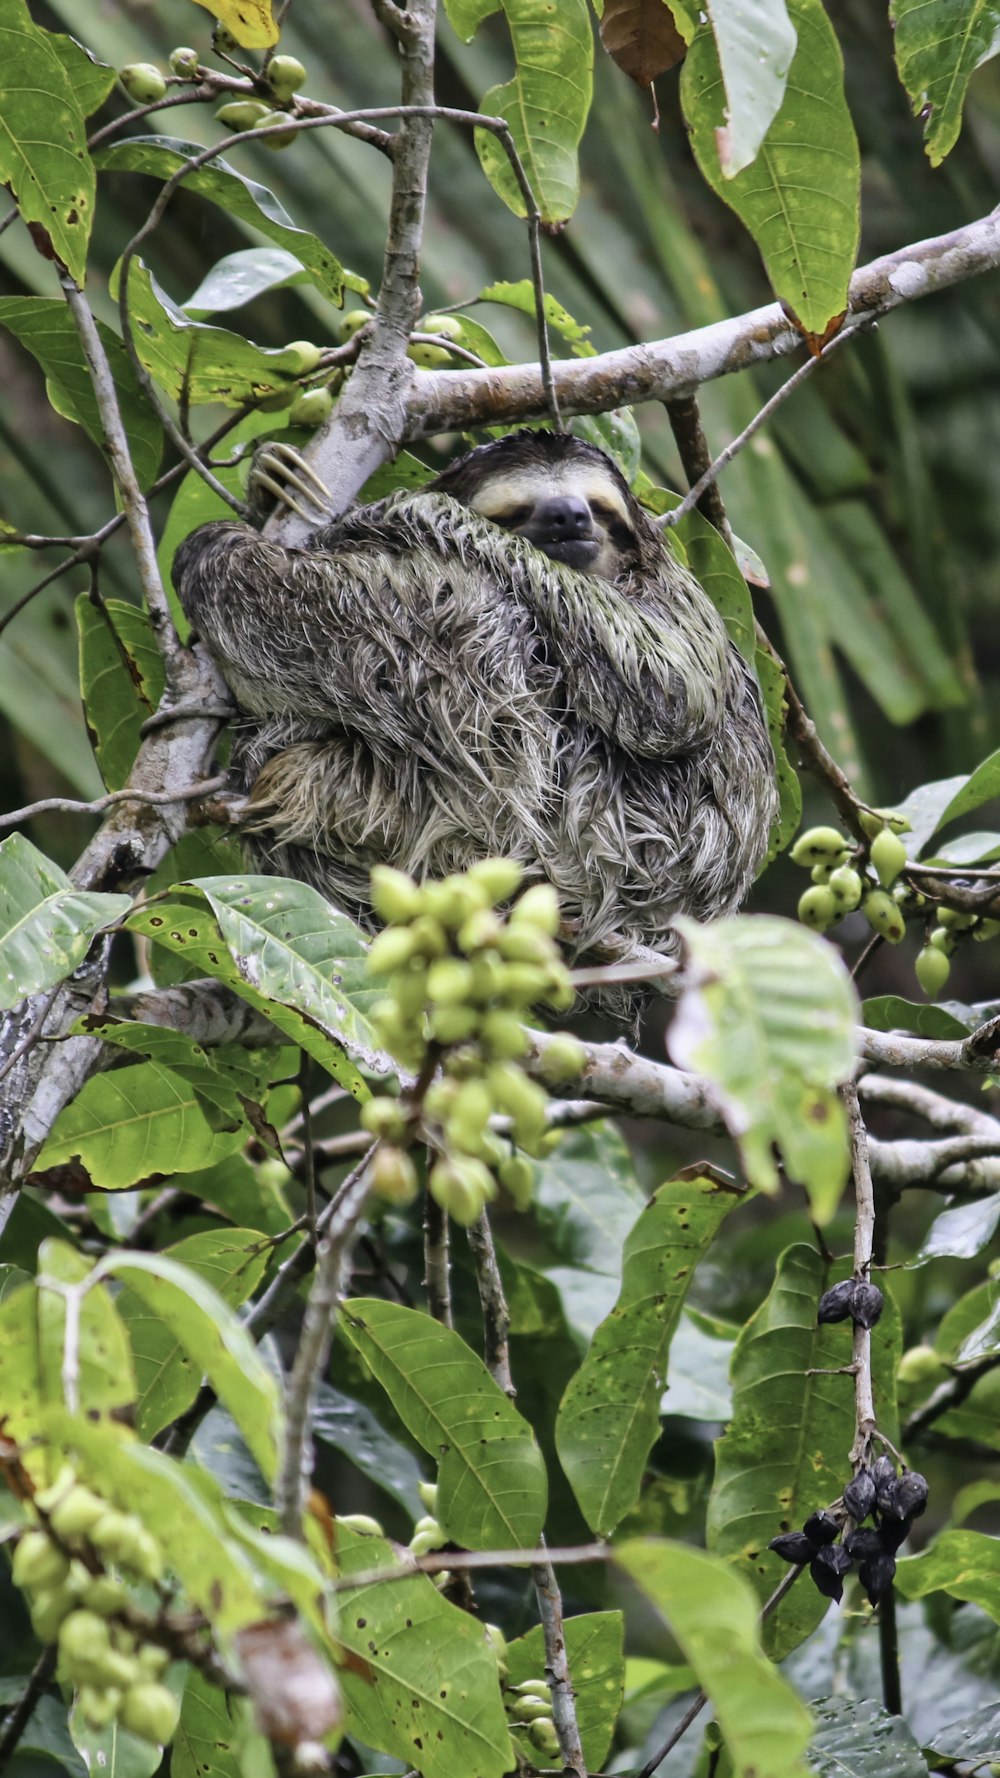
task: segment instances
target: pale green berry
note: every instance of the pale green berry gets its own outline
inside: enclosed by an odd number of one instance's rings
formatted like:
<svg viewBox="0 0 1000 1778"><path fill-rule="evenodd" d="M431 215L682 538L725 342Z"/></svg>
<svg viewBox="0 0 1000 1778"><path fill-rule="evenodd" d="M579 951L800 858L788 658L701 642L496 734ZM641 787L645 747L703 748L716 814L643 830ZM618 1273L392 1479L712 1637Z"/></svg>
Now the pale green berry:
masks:
<svg viewBox="0 0 1000 1778"><path fill-rule="evenodd" d="M554 938L559 930L560 918L558 894L551 884L537 884L526 890L518 899L511 911L510 918L511 924L516 926L524 924L534 927L549 937Z"/></svg>
<svg viewBox="0 0 1000 1778"><path fill-rule="evenodd" d="M411 341L407 348L407 357L418 366L429 369L438 369L451 367L453 363L452 354L447 348L424 342Z"/></svg>
<svg viewBox="0 0 1000 1778"><path fill-rule="evenodd" d="M421 1480L417 1484L417 1493L422 1503L430 1514L436 1515L438 1502L438 1484Z"/></svg>
<svg viewBox="0 0 1000 1778"><path fill-rule="evenodd" d="M927 939L927 947L941 951L947 958L953 954L957 946L957 936L951 929L937 924L929 933Z"/></svg>
<svg viewBox="0 0 1000 1778"><path fill-rule="evenodd" d="M129 1688L122 1700L119 1717L123 1726L139 1738L155 1745L166 1745L172 1738L179 1720L180 1703L164 1685L148 1681L141 1681Z"/></svg>
<svg viewBox="0 0 1000 1778"><path fill-rule="evenodd" d="M828 879L828 886L842 912L847 913L857 908L860 904L864 890L863 880L858 871L849 865L840 865L833 870Z"/></svg>
<svg viewBox="0 0 1000 1778"><path fill-rule="evenodd" d="M468 872L469 880L483 889L492 906L507 900L515 894L523 878L523 866L513 859L499 858L489 858L476 862Z"/></svg>
<svg viewBox="0 0 1000 1778"><path fill-rule="evenodd" d="M134 63L125 65L120 71L119 78L128 95L139 105L153 103L163 98L166 93L166 81L160 70L152 63Z"/></svg>
<svg viewBox="0 0 1000 1778"><path fill-rule="evenodd" d="M887 889L894 883L907 862L907 855L905 846L900 838L888 828L884 828L872 841L870 852L871 863L882 886Z"/></svg>
<svg viewBox="0 0 1000 1778"><path fill-rule="evenodd" d="M460 341L463 335L463 324L457 317L450 315L431 315L421 319L417 324L416 332L437 335L453 341Z"/></svg>
<svg viewBox="0 0 1000 1778"><path fill-rule="evenodd" d="M799 899L797 907L798 918L804 924L819 932L823 932L841 918L841 911L835 898L828 886L814 885L805 891Z"/></svg>
<svg viewBox="0 0 1000 1778"><path fill-rule="evenodd" d="M406 873L389 866L379 865L372 868L370 879L372 905L379 918L389 924L408 923L421 913L423 906L421 887Z"/></svg>
<svg viewBox="0 0 1000 1778"><path fill-rule="evenodd" d="M792 861L798 865L809 868L820 863L840 864L850 849L849 843L840 832L828 826L818 826L808 830L797 839L790 853Z"/></svg>
<svg viewBox="0 0 1000 1778"><path fill-rule="evenodd" d="M326 422L331 416L334 406L333 396L328 388L321 387L300 393L292 404L289 414L289 423L294 426L317 428Z"/></svg>
<svg viewBox="0 0 1000 1778"><path fill-rule="evenodd" d="M378 1149L372 1159L369 1177L372 1189L378 1197L395 1204L406 1205L413 1202L418 1194L419 1184L415 1166L411 1158L404 1150L386 1144Z"/></svg>
<svg viewBox="0 0 1000 1778"><path fill-rule="evenodd" d="M194 48L183 46L178 46L171 53L169 57L169 67L174 74L184 78L193 78L197 75L199 64L198 52Z"/></svg>
<svg viewBox="0 0 1000 1778"><path fill-rule="evenodd" d="M215 112L216 119L230 131L240 133L256 128L268 114L268 107L259 101L251 100L228 101Z"/></svg>
<svg viewBox="0 0 1000 1778"><path fill-rule="evenodd" d="M381 1523L372 1516L363 1514L336 1515L335 1526L359 1535L385 1537L385 1532Z"/></svg>
<svg viewBox="0 0 1000 1778"><path fill-rule="evenodd" d="M919 952L915 960L914 967L918 983L928 998L936 998L948 981L951 969L949 957L941 949L928 945Z"/></svg>
<svg viewBox="0 0 1000 1778"><path fill-rule="evenodd" d="M864 914L873 930L889 942L895 944L901 942L905 935L905 922L899 908L892 898L884 889L868 891L862 905Z"/></svg>
<svg viewBox="0 0 1000 1778"><path fill-rule="evenodd" d="M951 929L957 932L969 930L974 926L976 919L976 914L946 906L939 906L935 911L938 924Z"/></svg>
<svg viewBox="0 0 1000 1778"><path fill-rule="evenodd" d="M279 54L272 57L267 67L267 78L276 95L283 100L289 99L306 81L306 69L298 59L289 55Z"/></svg>
<svg viewBox="0 0 1000 1778"><path fill-rule="evenodd" d="M547 1084L557 1086L580 1077L587 1063L587 1050L580 1040L567 1033L555 1033L544 1046L539 1062L539 1071Z"/></svg>
<svg viewBox="0 0 1000 1778"><path fill-rule="evenodd" d="M12 1577L17 1587L32 1590L57 1588L66 1580L70 1569L69 1558L56 1546L45 1532L40 1530L28 1532L21 1537L14 1552L12 1564Z"/></svg>
<svg viewBox="0 0 1000 1778"><path fill-rule="evenodd" d="M518 1210L526 1210L532 1201L535 1182L535 1171L530 1161L521 1155L510 1155L502 1161L498 1167L498 1177L501 1184L509 1194Z"/></svg>
<svg viewBox="0 0 1000 1778"><path fill-rule="evenodd" d="M340 333L342 341L346 342L352 338L373 320L373 311L365 309L356 309L345 312L340 323Z"/></svg>
<svg viewBox="0 0 1000 1778"><path fill-rule="evenodd" d="M293 128L285 128L280 130L275 129L273 134L261 138L262 145L270 150L279 151L290 147L295 141L298 132ZM287 114L280 110L267 110L256 127L262 128L283 123L287 124Z"/></svg>

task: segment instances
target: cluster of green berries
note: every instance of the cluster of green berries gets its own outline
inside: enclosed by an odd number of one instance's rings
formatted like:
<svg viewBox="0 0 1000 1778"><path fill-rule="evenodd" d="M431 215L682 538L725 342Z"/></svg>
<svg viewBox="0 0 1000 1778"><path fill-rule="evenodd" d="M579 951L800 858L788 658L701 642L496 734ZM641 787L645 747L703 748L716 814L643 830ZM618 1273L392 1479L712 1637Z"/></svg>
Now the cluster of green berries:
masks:
<svg viewBox="0 0 1000 1778"><path fill-rule="evenodd" d="M526 1756L528 1764L538 1764L538 1754L542 1755L546 1763L560 1759L560 1744L552 1713L551 1688L545 1678L531 1678L504 1690L504 1702L512 1735L518 1751Z"/></svg>
<svg viewBox="0 0 1000 1778"><path fill-rule="evenodd" d="M462 323L456 316L436 314L422 317L417 323L414 331L418 335L431 335L431 339L413 338L407 349L407 356L420 367L429 369L454 367L455 361L448 342L459 343L464 335ZM358 308L345 312L340 323L340 337L345 344L373 320L373 310Z"/></svg>
<svg viewBox="0 0 1000 1778"><path fill-rule="evenodd" d="M363 1107L361 1124L382 1143L373 1160L373 1189L397 1203L411 1201L417 1190L416 1171L405 1147L421 1114L424 1133L439 1157L430 1168L429 1191L461 1225L472 1224L495 1193L497 1178L521 1208L529 1202L535 1177L531 1164L515 1147L534 1155L546 1153L554 1138L547 1134L547 1093L520 1065L529 1047L520 1019L540 1001L564 1010L573 1002L573 991L555 939L559 923L558 900L550 885L534 885L519 896L505 918L497 909L519 889L523 871L515 861L487 858L463 873L420 885L398 870L378 866L372 873L372 904L387 926L372 943L367 964L371 974L388 977L389 992L371 1011L380 1042L403 1068L420 1077L431 1060L439 1065L420 1106L383 1095ZM582 1044L565 1033L548 1042L541 1070L554 1086L579 1074L586 1059ZM494 1116L508 1119L509 1139L490 1127Z"/></svg>
<svg viewBox="0 0 1000 1778"><path fill-rule="evenodd" d="M900 878L909 858L900 835L910 824L892 812L863 811L860 822L869 834L868 857L838 830L824 825L802 833L789 854L795 864L810 870L812 884L798 900L798 918L816 931L824 932L860 907L873 931L894 945L905 937L907 917L922 913L928 907L927 897ZM969 931L977 939L987 939L1000 933L1000 922L936 905L924 944L915 961L915 972L922 990L931 998L942 992L950 973L950 960L961 934Z"/></svg>
<svg viewBox="0 0 1000 1778"><path fill-rule="evenodd" d="M67 1469L51 1487L35 1495L39 1524L21 1534L13 1555L12 1578L28 1597L32 1626L42 1643L57 1642L59 1680L76 1688L80 1711L92 1727L102 1729L115 1720L137 1737L160 1746L171 1741L180 1709L172 1693L160 1681L170 1657L158 1644L142 1643L119 1617L131 1601L125 1582L156 1582L163 1572L160 1544L136 1516L111 1507Z"/></svg>
<svg viewBox="0 0 1000 1778"><path fill-rule="evenodd" d="M296 93L307 78L306 69L298 59L289 55L273 55L254 83L262 96L228 101L216 113L217 118L229 131L242 132L281 122ZM139 105L153 104L164 98L169 81L154 63L129 63L120 70L119 79L129 97ZM171 52L169 60L170 75L174 82L199 82L208 72L201 67L197 51L189 46L179 46ZM261 139L265 146L275 149L287 147L295 140L296 130L288 128ZM216 48L227 47L217 39Z"/></svg>

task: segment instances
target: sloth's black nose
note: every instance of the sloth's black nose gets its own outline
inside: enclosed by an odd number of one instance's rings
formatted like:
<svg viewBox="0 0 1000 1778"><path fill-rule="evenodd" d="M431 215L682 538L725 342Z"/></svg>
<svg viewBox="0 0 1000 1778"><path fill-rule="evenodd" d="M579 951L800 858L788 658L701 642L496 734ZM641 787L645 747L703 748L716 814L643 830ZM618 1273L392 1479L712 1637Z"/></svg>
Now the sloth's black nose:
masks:
<svg viewBox="0 0 1000 1778"><path fill-rule="evenodd" d="M538 503L532 515L530 533L539 544L544 540L560 541L590 537L593 533L592 515L588 502L580 496L563 495L551 497Z"/></svg>

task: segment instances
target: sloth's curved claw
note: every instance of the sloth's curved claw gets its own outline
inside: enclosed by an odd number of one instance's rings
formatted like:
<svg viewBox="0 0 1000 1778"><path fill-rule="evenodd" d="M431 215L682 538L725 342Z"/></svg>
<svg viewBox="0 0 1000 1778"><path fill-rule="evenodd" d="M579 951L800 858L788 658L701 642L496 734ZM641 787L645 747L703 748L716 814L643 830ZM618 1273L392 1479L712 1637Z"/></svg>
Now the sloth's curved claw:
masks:
<svg viewBox="0 0 1000 1778"><path fill-rule="evenodd" d="M329 519L332 498L325 484L298 450L279 440L268 442L256 453L251 471L252 491L255 496L262 491L270 494L279 504L295 513L307 523L321 523ZM295 497L296 493L301 496L304 505Z"/></svg>

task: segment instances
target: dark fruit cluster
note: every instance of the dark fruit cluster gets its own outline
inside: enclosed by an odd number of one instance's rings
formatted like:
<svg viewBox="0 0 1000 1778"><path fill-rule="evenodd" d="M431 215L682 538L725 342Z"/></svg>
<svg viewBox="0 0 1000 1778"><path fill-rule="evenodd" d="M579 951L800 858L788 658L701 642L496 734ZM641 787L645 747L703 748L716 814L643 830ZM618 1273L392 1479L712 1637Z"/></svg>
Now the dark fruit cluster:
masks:
<svg viewBox="0 0 1000 1778"><path fill-rule="evenodd" d="M158 1581L164 1564L158 1542L135 1515L117 1510L65 1470L53 1486L34 1496L39 1524L20 1535L12 1561L12 1579L27 1595L33 1629L42 1642L58 1644L58 1678L76 1689L80 1711L93 1728L103 1728L116 1721L140 1738L160 1746L170 1742L177 1724L179 1705L161 1679L170 1657L159 1645L140 1641L124 1620L130 1600L127 1583Z"/></svg>
<svg viewBox="0 0 1000 1778"><path fill-rule="evenodd" d="M856 1325L869 1330L874 1327L881 1315L884 1305L883 1293L877 1287L864 1280L849 1278L832 1287L823 1294L818 1305L817 1320L820 1325L850 1320Z"/></svg>
<svg viewBox="0 0 1000 1778"><path fill-rule="evenodd" d="M781 1534L767 1546L784 1560L799 1566L808 1565L814 1583L823 1595L838 1602L842 1599L844 1577L856 1564L861 1584L873 1606L890 1591L895 1573L895 1555L908 1534L914 1520L925 1511L929 1485L921 1474L905 1469L900 1474L889 1455L881 1455L870 1468L862 1465L844 1489L843 1498L844 1517L825 1509L810 1515L800 1531Z"/></svg>
<svg viewBox="0 0 1000 1778"><path fill-rule="evenodd" d="M431 1194L460 1224L472 1224L495 1193L497 1177L521 1208L530 1200L534 1176L530 1162L513 1147L538 1155L547 1149L547 1093L520 1065L529 1045L520 1020L540 1001L565 1008L573 1001L573 991L555 939L560 917L555 892L548 884L531 887L514 901L506 918L497 908L518 889L522 869L513 861L487 858L463 874L420 885L400 871L378 866L372 873L372 900L387 928L371 943L369 971L388 978L389 993L373 1007L371 1017L381 1042L401 1066L419 1076L440 1069L423 1094L422 1130L439 1156L428 1175ZM372 1161L374 1189L394 1202L407 1202L416 1192L416 1173L404 1145L413 1138L415 1112L402 1100L380 1095L363 1108L361 1124L383 1144ZM573 1078L584 1066L586 1052L576 1038L561 1033L547 1043L543 1069L551 1085ZM491 1127L495 1117L507 1120L510 1138Z"/></svg>

